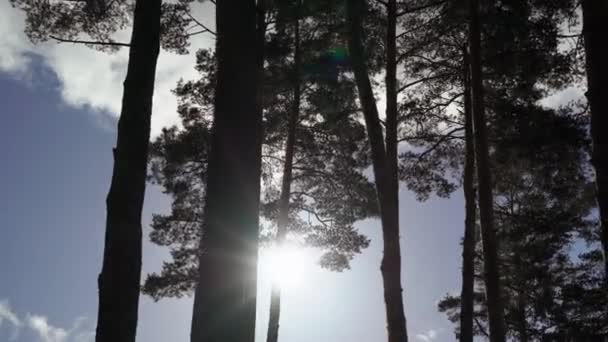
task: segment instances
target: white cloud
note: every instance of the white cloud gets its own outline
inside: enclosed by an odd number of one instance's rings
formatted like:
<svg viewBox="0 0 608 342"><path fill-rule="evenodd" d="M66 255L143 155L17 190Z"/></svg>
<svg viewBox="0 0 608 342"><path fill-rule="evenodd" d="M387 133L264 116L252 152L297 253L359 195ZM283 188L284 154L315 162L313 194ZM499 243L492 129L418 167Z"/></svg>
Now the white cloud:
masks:
<svg viewBox="0 0 608 342"><path fill-rule="evenodd" d="M586 86L581 84L575 85L556 92L545 98L540 101L541 105L551 108L558 108L562 106L566 106L575 101L586 100L584 92Z"/></svg>
<svg viewBox="0 0 608 342"><path fill-rule="evenodd" d="M20 329L23 327L27 329L37 337L33 342L94 342L94 332L86 317L79 317L74 320L71 328L64 328L51 325L48 321L48 317L37 314L27 314L23 320L14 312L6 300L0 300L0 329L6 321L14 328L13 332L10 338L11 341L17 339Z"/></svg>
<svg viewBox="0 0 608 342"><path fill-rule="evenodd" d="M27 323L28 327L32 329L40 338L44 342L65 342L69 333L64 329L56 327L49 325L46 317L38 315L28 315L27 319Z"/></svg>
<svg viewBox="0 0 608 342"><path fill-rule="evenodd" d="M8 301L4 300L0 302L0 328L2 328L4 321L8 322L12 327L12 332L10 336L10 340L13 341L18 337L20 329L22 325L21 321L11 308Z"/></svg>
<svg viewBox="0 0 608 342"><path fill-rule="evenodd" d="M11 7L8 1L0 1L0 13L3 19L0 24L0 72L8 73L21 80L35 79L36 75L31 74L32 56L39 56L45 65L54 72L61 85L60 92L66 104L79 108L86 108L116 117L119 113L122 94L122 83L125 75L129 52L125 49L114 54L108 54L96 51L80 45L50 42L35 46L31 44L23 32L24 26L24 13ZM195 61L194 53L198 48L211 46L212 38L201 35L192 40L191 55L181 56L162 52L158 63L152 124L153 135L159 133L162 127L176 122L176 99L170 92L180 78L191 79L198 77L193 69ZM203 4L196 9L195 14L198 18L206 23L213 24L213 11L209 4ZM129 41L129 31L117 33L116 39L120 41Z"/></svg>
<svg viewBox="0 0 608 342"><path fill-rule="evenodd" d="M38 338L40 342L94 342L94 331L86 324L88 320L86 317L79 317L74 320L72 327L68 329L55 326L48 323L48 318L41 315L34 315L28 314L26 318L27 327L31 329Z"/></svg>
<svg viewBox="0 0 608 342"><path fill-rule="evenodd" d="M431 329L424 333L416 334L416 338L421 341L428 342L435 340L438 335L439 331L437 330Z"/></svg>
<svg viewBox="0 0 608 342"><path fill-rule="evenodd" d="M22 324L18 317L17 316L12 310L8 303L8 301L0 301L0 327L3 323L3 321L6 321L10 323L15 327L20 327Z"/></svg>

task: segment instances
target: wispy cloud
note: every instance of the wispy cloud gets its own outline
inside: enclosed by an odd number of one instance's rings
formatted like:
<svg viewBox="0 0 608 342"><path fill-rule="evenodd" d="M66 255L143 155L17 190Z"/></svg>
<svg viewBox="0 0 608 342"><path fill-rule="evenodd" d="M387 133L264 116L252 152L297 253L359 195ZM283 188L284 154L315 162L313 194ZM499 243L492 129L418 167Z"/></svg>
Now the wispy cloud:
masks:
<svg viewBox="0 0 608 342"><path fill-rule="evenodd" d="M49 325L48 320L46 317L38 315L27 315L27 323L28 327L32 329L40 338L44 342L65 342L68 336L68 333L65 329Z"/></svg>
<svg viewBox="0 0 608 342"><path fill-rule="evenodd" d="M0 23L0 72L8 73L19 79L27 81L35 80L37 76L32 74L32 62L36 59L52 70L60 83L60 93L65 103L76 108L82 107L117 117L120 110L122 87L128 60L128 50L124 49L114 54L106 54L80 45L50 42L34 46L24 34L25 16L21 11L11 7L9 1L0 1L0 12L3 18ZM153 134L158 134L162 127L177 122L176 99L171 92L180 78L191 79L198 77L194 70L195 58L194 53L198 48L212 46L213 42L211 38L200 35L193 38L190 55L182 56L164 52L160 55L157 71L152 126ZM207 4L198 6L194 15L213 26L213 12ZM129 41L129 31L116 34L116 40Z"/></svg>
<svg viewBox="0 0 608 342"><path fill-rule="evenodd" d="M10 339L14 340L18 337L19 331L22 325L21 321L14 312L9 305L8 301L4 300L0 302L0 328L2 328L4 322L8 322L12 327L12 333Z"/></svg>
<svg viewBox="0 0 608 342"><path fill-rule="evenodd" d="M0 325L2 325L3 321L6 321L12 324L13 326L18 327L22 325L21 321L19 319L15 313L12 310L10 306L6 300L2 300L4 301L0 301Z"/></svg>
<svg viewBox="0 0 608 342"><path fill-rule="evenodd" d="M47 317L40 315L34 315L28 314L26 318L27 325L37 336L41 342L94 342L94 331L87 324L88 321L86 317L79 317L75 319L71 328L67 329L49 324Z"/></svg>
<svg viewBox="0 0 608 342"><path fill-rule="evenodd" d="M424 333L416 334L416 338L421 341L426 342L434 341L437 337L439 332L441 332L439 330L431 329Z"/></svg>
<svg viewBox="0 0 608 342"><path fill-rule="evenodd" d="M94 341L94 333L92 329L89 325L86 317L77 317L70 328L64 328L50 324L49 320L46 316L38 314L27 314L23 320L17 314L10 306L7 300L2 300L0 303L0 328L3 328L4 322L8 322L12 327L13 331L10 340L17 340L21 328L25 328L31 332L37 339L33 342L90 342Z"/></svg>

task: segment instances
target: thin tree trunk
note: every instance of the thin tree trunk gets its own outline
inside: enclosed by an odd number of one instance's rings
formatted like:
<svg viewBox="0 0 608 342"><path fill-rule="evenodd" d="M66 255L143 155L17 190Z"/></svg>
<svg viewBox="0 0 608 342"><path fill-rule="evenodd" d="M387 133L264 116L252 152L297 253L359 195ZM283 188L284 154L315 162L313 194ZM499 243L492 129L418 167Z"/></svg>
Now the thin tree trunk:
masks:
<svg viewBox="0 0 608 342"><path fill-rule="evenodd" d="M124 84L121 115L118 123L116 148L114 150L114 165L110 189L106 201L107 208L105 242L102 270L98 278L99 296L99 304L96 334L96 342L134 342L136 338L141 270L142 246L142 234L141 215L144 202L151 117L156 67L159 53L160 31L161 0L138 0L135 5L134 20L127 73Z"/></svg>
<svg viewBox="0 0 608 342"><path fill-rule="evenodd" d="M484 261L484 272L491 342L504 342L506 337L503 306L501 297L496 234L494 227L492 183L489 161L489 154L483 88L483 81L481 61L479 0L470 0L469 42L470 48L472 99L472 104L475 140L475 151L477 166L477 176L479 188L479 202Z"/></svg>
<svg viewBox="0 0 608 342"><path fill-rule="evenodd" d="M256 5L254 0L241 1L223 0L216 3L217 56L218 60L214 120L207 183L206 218L199 262L199 279L195 293L191 335L191 342L253 342L255 337L259 211L261 152L261 117L258 105L259 52L257 48L256 17Z"/></svg>
<svg viewBox="0 0 608 342"><path fill-rule="evenodd" d="M529 342L528 330L528 326L526 316L526 302L525 293L526 292L522 291L517 294L517 308L516 313L517 317L516 319L518 338L519 336L519 342Z"/></svg>
<svg viewBox="0 0 608 342"><path fill-rule="evenodd" d="M465 201L465 223L462 257L462 282L461 299L460 322L460 342L473 342L474 287L474 263L476 239L475 236L476 212L476 196L474 175L475 171L475 163L472 110L471 105L470 66L468 55L465 47L463 55L464 59L463 81L464 85L465 139L465 159L463 181L463 189Z"/></svg>
<svg viewBox="0 0 608 342"><path fill-rule="evenodd" d="M386 126L386 151L388 168L390 177L388 186L392 189L396 189L391 195L393 196L392 200L398 204L398 166L397 155L398 151L397 136L397 95L398 91L397 78L397 62L396 33L397 5L396 0L388 0L387 13L386 61L386 74L385 78L386 86L386 118L385 122Z"/></svg>
<svg viewBox="0 0 608 342"><path fill-rule="evenodd" d="M352 66L354 72L371 148L374 174L380 210L384 247L381 269L383 281L387 320L388 342L401 342L408 341L402 294L401 279L401 257L399 237L398 190L396 176L396 112L390 113L395 117L387 120L387 150L385 144L376 104L364 57L362 41L362 21L361 16L365 8L365 0L348 0L348 15L350 23L349 49ZM396 101L396 92L387 91L387 97L393 96ZM394 77L394 58L389 63L393 69L393 75L386 78ZM396 82L392 81L391 87L396 87ZM395 160L388 160L389 156Z"/></svg>
<svg viewBox="0 0 608 342"><path fill-rule="evenodd" d="M293 81L294 91L293 107L289 116L287 138L285 148L285 159L282 182L282 187L280 196L278 226L276 241L278 246L282 246L285 240L289 218L289 209L292 179L292 172L294 153L296 141L296 133L301 101L300 74L300 35L299 18L296 18L294 26L294 77ZM281 304L281 289L279 284L273 283L271 293L271 302L269 312L269 321L267 335L267 342L277 342L278 338Z"/></svg>
<svg viewBox="0 0 608 342"><path fill-rule="evenodd" d="M608 103L605 98L608 94L608 46L605 39L606 27L608 20L608 2L601 0L582 0L583 14L583 33L585 44L587 77L588 81L588 90L587 94L591 111L591 132L593 143L592 163L595 169L597 190L597 197L601 222L601 239L604 255L605 277L608 284Z"/></svg>

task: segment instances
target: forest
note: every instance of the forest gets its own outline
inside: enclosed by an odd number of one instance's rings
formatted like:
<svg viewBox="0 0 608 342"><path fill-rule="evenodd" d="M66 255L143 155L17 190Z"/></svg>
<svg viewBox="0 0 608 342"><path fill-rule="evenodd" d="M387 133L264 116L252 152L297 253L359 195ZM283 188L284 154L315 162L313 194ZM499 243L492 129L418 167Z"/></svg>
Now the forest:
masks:
<svg viewBox="0 0 608 342"><path fill-rule="evenodd" d="M418 313L405 307L411 295L404 280L404 228L412 218L405 216L399 205L405 191L420 201L461 196L463 222L454 223L460 233L459 293L447 292L434 308L452 325L445 341L505 341L608 342L608 100L608 15L608 0L9 0L10 4L25 15L25 33L33 44L80 45L106 55L128 50L128 59L121 103L106 203L105 237L99 275L95 342L136 342L141 296L154 299L193 297L190 342L257 342L256 329L259 254L268 250L283 274L273 279L265 334L267 342L291 342L281 336L282 284L289 278L290 256L305 248L317 250L319 267L334 272L347 272L372 243L381 245L383 259L375 266L380 275L387 342L416 341L406 319ZM182 79L174 86L179 121L155 136L150 133L160 51L196 55L197 79ZM159 187L171 200L169 213L154 213L149 229L141 222L147 185ZM170 253L157 272L142 272L142 246L147 240ZM362 220L375 220L381 239L372 240L357 227ZM214 11L215 23L202 22L195 9L203 4ZM197 47L192 38L205 35L214 41L214 47ZM122 32L130 33L130 42L115 38Z"/></svg>

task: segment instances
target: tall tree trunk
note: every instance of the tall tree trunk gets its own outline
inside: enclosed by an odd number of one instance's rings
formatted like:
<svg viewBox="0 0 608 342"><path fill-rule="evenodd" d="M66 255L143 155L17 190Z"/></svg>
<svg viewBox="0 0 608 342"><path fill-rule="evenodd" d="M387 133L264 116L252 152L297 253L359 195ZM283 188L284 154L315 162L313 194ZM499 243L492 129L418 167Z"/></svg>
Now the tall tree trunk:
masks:
<svg viewBox="0 0 608 342"><path fill-rule="evenodd" d="M261 153L261 117L258 105L259 52L257 48L256 17L256 5L254 0L241 1L223 0L216 3L217 51L217 76L214 120L207 183L206 218L199 262L199 279L195 293L191 335L191 342L253 342L255 335L258 242Z"/></svg>
<svg viewBox="0 0 608 342"><path fill-rule="evenodd" d="M492 183L489 159L489 153L484 101L480 43L481 39L480 26L479 0L470 0L469 42L470 48L472 99L472 104L475 140L475 151L477 166L477 176L479 188L479 202L484 261L484 272L491 342L504 342L506 337L503 306L501 297L496 234L494 227Z"/></svg>
<svg viewBox="0 0 608 342"><path fill-rule="evenodd" d="M597 190L597 197L601 222L601 239L604 255L605 277L608 284L608 103L605 98L608 94L608 46L605 39L606 26L608 22L608 2L596 0L582 0L583 14L583 33L585 44L587 77L588 81L588 90L587 94L591 111L591 132L593 143L592 163L595 169Z"/></svg>
<svg viewBox="0 0 608 342"><path fill-rule="evenodd" d="M519 342L527 342L529 341L527 324L525 308L526 308L525 293L521 292L517 294L517 308L516 312L517 318L517 329L519 340Z"/></svg>
<svg viewBox="0 0 608 342"><path fill-rule="evenodd" d="M105 242L102 271L98 277L99 301L96 342L134 342L136 338L141 270L142 246L142 235L141 216L145 194L149 138L156 68L159 53L160 31L161 0L139 0L135 3L133 28L127 73L124 84L121 115L118 123L116 148L114 150L114 165L110 189L106 201L107 208Z"/></svg>
<svg viewBox="0 0 608 342"><path fill-rule="evenodd" d="M354 72L371 148L373 168L380 210L384 247L381 269L384 288L384 295L387 320L388 342L403 342L408 340L402 295L401 278L401 257L399 237L398 192L396 173L396 107L391 107L393 118L389 119L387 114L387 150L385 144L377 108L365 61L362 39L362 14L365 8L365 0L348 0L348 15L350 24L349 49L352 66ZM392 54L393 58L388 64L392 64L393 76L387 76L387 80L391 77L395 77L396 68L394 64L396 60ZM396 91L387 91L387 97L392 96L396 102ZM396 87L396 81L392 81L391 87ZM389 156L394 159L389 161ZM393 26L396 15L393 19Z"/></svg>
<svg viewBox="0 0 608 342"><path fill-rule="evenodd" d="M476 213L476 196L474 175L475 171L475 163L472 110L471 103L470 64L468 54L465 47L463 54L464 60L463 80L464 96L465 130L465 159L463 181L463 188L465 203L465 222L464 237L462 247L462 282L461 299L460 322L460 342L473 342L474 287L474 268L475 248L476 242L475 235Z"/></svg>
<svg viewBox="0 0 608 342"><path fill-rule="evenodd" d="M396 0L388 0L387 5L387 25L386 48L386 74L385 78L386 88L386 118L385 122L386 128L386 153L389 172L389 187L396 190L391 195L393 196L392 201L398 204L398 161L397 156L398 152L397 135L397 103L398 99L397 70L396 26L397 16L397 5Z"/></svg>
<svg viewBox="0 0 608 342"><path fill-rule="evenodd" d="M292 179L292 172L294 153L296 141L296 132L301 103L300 72L301 59L300 54L300 34L299 19L297 16L294 26L294 59L293 82L294 92L293 105L288 122L288 127L287 138L285 148L285 161L284 165L281 192L280 196L278 226L276 241L278 246L282 246L285 242L285 238L289 221L289 209ZM281 304L281 289L279 284L273 283L271 293L271 302L269 312L269 321L267 335L267 342L277 342L278 338Z"/></svg>

